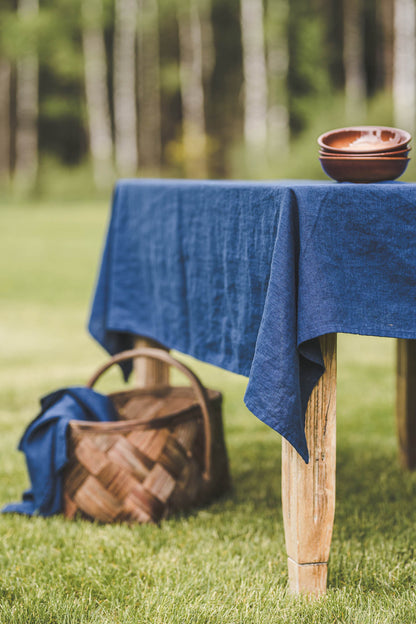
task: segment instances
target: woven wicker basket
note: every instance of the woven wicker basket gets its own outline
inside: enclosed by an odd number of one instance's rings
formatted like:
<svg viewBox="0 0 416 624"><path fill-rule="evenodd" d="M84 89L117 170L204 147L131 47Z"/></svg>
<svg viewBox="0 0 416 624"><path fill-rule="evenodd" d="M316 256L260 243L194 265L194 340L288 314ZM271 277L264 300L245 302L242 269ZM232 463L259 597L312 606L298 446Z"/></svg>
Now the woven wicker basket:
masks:
<svg viewBox="0 0 416 624"><path fill-rule="evenodd" d="M69 463L64 474L64 515L73 519L77 514L102 522L157 522L169 514L205 504L226 491L230 485L227 455L223 432L221 407L222 397L219 392L206 389L190 369L163 350L150 348L142 348L124 352L115 356L94 375L86 386L92 387L104 371L114 364L133 358L146 357L162 361L180 370L191 381L191 386L175 387L168 385L123 391L109 395L119 413L119 421L102 423L71 421L68 430L68 445Z"/></svg>

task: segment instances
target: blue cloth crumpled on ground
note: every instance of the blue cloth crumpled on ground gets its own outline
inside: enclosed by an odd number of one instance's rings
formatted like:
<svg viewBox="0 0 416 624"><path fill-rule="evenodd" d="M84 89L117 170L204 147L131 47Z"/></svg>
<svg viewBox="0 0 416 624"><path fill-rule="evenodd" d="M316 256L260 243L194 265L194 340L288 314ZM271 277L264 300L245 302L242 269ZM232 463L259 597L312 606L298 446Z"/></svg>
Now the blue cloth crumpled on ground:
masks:
<svg viewBox="0 0 416 624"><path fill-rule="evenodd" d="M31 488L24 492L22 501L10 504L3 508L2 513L18 513L28 515L50 516L62 512L62 504L63 484L62 479L63 471L68 461L67 450L67 428L70 420L112 421L117 419L117 415L110 398L86 387L71 387L64 389L58 390L41 399L41 412L28 426L18 446L19 450L25 453L27 466L31 483Z"/></svg>

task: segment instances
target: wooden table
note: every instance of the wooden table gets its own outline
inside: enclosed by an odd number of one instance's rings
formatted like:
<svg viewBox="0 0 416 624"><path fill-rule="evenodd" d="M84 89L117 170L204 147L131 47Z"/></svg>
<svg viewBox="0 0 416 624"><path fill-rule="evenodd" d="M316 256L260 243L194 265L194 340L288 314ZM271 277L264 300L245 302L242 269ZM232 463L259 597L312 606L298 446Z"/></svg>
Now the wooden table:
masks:
<svg viewBox="0 0 416 624"><path fill-rule="evenodd" d="M109 352L131 348L135 335L150 336L162 344L207 362L250 377L245 400L250 411L284 436L282 459L282 498L290 583L293 593L325 593L335 505L336 332L398 338L397 417L401 464L408 468L416 468L416 396L412 383L416 370L416 259L415 236L416 184L341 185L306 182L279 182L273 183L129 180L117 184L108 235L89 326L91 333ZM306 413L306 439L310 460L308 465L286 440L290 440L306 460L302 417L312 378L321 362L317 358L319 340L326 370L311 394ZM167 373L160 364L138 362L138 377L145 383L165 382Z"/></svg>
<svg viewBox="0 0 416 624"><path fill-rule="evenodd" d="M328 564L331 544L335 509L336 459L336 396L337 334L327 334L320 339L326 370L310 397L306 417L306 434L311 461L307 465L290 444L283 437L282 442L282 501L285 537L288 562L289 588L293 594L310 594L318 596L326 593ZM416 390L412 382L416 375L416 340L397 339L397 385L396 414L400 460L404 469L416 468ZM168 367L162 363L144 359L135 362L135 373L138 385L143 388L149 385L166 383L168 378ZM155 346L154 342L140 338L136 340L136 346Z"/></svg>

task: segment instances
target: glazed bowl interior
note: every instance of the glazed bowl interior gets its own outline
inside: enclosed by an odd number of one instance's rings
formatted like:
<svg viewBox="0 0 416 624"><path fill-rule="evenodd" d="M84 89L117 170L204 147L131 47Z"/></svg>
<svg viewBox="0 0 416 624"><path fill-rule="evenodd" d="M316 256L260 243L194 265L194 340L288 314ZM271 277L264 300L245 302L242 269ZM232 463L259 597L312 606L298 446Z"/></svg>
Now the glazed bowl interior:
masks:
<svg viewBox="0 0 416 624"><path fill-rule="evenodd" d="M372 153L401 150L405 148L411 139L411 135L406 131L395 128L380 126L359 126L353 127L336 129L322 134L318 139L318 143L320 147L330 152L357 153Z"/></svg>

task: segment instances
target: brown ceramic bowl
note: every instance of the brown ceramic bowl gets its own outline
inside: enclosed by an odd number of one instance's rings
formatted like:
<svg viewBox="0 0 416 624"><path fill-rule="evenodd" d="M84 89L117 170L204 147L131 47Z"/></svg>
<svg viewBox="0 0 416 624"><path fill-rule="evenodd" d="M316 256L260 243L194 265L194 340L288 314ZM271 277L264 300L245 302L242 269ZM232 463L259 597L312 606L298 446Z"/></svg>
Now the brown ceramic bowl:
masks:
<svg viewBox="0 0 416 624"><path fill-rule="evenodd" d="M352 152L344 153L331 152L327 150L323 149L319 149L319 156L322 157L354 158L375 158L373 157L382 158L406 158L411 150L410 146L406 149L402 150L394 150L386 152L374 153L370 154L368 153Z"/></svg>
<svg viewBox="0 0 416 624"><path fill-rule="evenodd" d="M358 126L354 127L336 129L322 134L318 139L319 146L327 151L339 153L377 153L395 150L404 149L411 139L411 135L407 132L403 130L381 126Z"/></svg>
<svg viewBox="0 0 416 624"><path fill-rule="evenodd" d="M331 178L340 182L356 182L365 183L394 180L401 176L405 171L410 159L406 158L387 158L383 157L347 158L326 156L320 158L321 165L325 173Z"/></svg>

